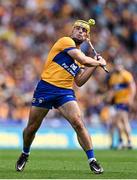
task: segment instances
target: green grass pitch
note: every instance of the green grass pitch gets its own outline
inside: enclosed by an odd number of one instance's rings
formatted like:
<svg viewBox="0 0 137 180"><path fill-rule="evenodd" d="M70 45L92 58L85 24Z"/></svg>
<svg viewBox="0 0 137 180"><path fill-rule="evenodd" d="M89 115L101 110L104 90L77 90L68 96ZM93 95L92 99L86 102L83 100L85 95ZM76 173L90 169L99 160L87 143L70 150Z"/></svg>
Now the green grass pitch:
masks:
<svg viewBox="0 0 137 180"><path fill-rule="evenodd" d="M24 171L22 172L15 172L15 164L16 160L20 154L20 150L0 150L0 179L118 179L137 179L137 154L136 150L95 150L96 157L102 165L104 169L104 173L100 175L96 175L91 172L88 165L87 160L85 153L81 150L46 150L48 149L42 150L35 150L33 149L29 160Z"/></svg>

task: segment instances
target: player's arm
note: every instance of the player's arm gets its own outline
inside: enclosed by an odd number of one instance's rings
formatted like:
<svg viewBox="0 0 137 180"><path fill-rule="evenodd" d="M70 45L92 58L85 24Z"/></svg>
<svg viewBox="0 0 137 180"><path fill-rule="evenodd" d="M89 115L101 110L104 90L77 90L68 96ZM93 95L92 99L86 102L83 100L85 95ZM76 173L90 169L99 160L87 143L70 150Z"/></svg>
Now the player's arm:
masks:
<svg viewBox="0 0 137 180"><path fill-rule="evenodd" d="M128 87L130 91L130 95L128 96L130 96L129 100L129 104L132 105L133 104L136 92L136 85L133 77L131 73L127 71L125 71L125 73L123 75L125 79L125 81L128 85Z"/></svg>
<svg viewBox="0 0 137 180"><path fill-rule="evenodd" d="M85 68L81 68L80 72L76 75L75 80L76 85L80 87L84 84L86 83L93 73L95 71L96 67L83 67Z"/></svg>
<svg viewBox="0 0 137 180"><path fill-rule="evenodd" d="M130 102L128 102L132 105L133 104L136 92L136 86L134 80L133 81L129 83L130 93L131 91L130 96Z"/></svg>
<svg viewBox="0 0 137 180"><path fill-rule="evenodd" d="M99 60L94 59L88 56L87 56L78 49L73 49L71 50L70 50L67 52L70 56L81 64L88 67L93 67L102 66L106 66L106 62L101 56Z"/></svg>
<svg viewBox="0 0 137 180"><path fill-rule="evenodd" d="M86 83L93 73L97 66L99 66L106 65L106 61L101 57L100 58L97 62L97 60L87 56L79 50L78 49L75 49L71 50L67 52L72 58L76 60L81 64L85 66L88 66L86 67L79 72L75 78L75 82L79 87Z"/></svg>

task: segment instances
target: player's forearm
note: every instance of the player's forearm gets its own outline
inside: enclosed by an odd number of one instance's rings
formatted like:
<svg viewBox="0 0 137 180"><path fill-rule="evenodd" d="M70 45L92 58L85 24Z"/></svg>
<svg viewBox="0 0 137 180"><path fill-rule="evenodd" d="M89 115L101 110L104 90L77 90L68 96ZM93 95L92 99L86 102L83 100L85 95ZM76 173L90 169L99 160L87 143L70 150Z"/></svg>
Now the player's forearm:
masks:
<svg viewBox="0 0 137 180"><path fill-rule="evenodd" d="M129 87L130 89L130 93L131 91L130 96L130 101L133 102L136 94L136 87L135 82L131 82L133 83L130 83Z"/></svg>
<svg viewBox="0 0 137 180"><path fill-rule="evenodd" d="M100 61L98 61L90 57L85 56L82 63L84 63L82 64L88 67L96 67L101 65Z"/></svg>
<svg viewBox="0 0 137 180"><path fill-rule="evenodd" d="M68 53L72 58L76 60L81 64L88 67L94 67L102 65L102 62L100 61L98 61L92 58L87 56L79 50L75 50L77 49L68 51Z"/></svg>
<svg viewBox="0 0 137 180"><path fill-rule="evenodd" d="M80 87L87 82L97 67L89 67L91 68L87 67L75 77L75 83L78 84L76 85Z"/></svg>

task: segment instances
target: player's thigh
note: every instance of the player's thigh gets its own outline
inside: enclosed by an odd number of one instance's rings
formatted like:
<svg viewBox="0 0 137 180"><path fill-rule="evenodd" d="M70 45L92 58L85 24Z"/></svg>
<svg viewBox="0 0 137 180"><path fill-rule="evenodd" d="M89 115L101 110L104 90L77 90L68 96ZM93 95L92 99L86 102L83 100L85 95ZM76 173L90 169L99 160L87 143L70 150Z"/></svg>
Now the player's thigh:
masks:
<svg viewBox="0 0 137 180"><path fill-rule="evenodd" d="M71 124L76 123L77 123L77 121L81 122L82 120L81 116L81 112L77 102L75 101L70 101L66 103L59 107L58 108L58 109L61 113Z"/></svg>
<svg viewBox="0 0 137 180"><path fill-rule="evenodd" d="M43 119L47 114L49 110L50 109L47 109L39 107L32 106L30 110L28 124L27 126L29 126L33 124L33 126L39 126L41 123Z"/></svg>
<svg viewBox="0 0 137 180"><path fill-rule="evenodd" d="M128 122L128 115L126 111L120 110L119 109L117 116L118 121L119 120L124 124Z"/></svg>

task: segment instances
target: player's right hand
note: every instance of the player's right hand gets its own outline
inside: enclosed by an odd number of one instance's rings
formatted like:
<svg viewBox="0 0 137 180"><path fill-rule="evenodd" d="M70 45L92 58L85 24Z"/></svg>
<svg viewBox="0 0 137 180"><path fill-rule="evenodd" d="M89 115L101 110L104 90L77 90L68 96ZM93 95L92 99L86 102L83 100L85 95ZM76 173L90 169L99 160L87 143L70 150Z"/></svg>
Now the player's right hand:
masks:
<svg viewBox="0 0 137 180"><path fill-rule="evenodd" d="M100 56L98 56L98 61L100 62L100 66L106 66L106 62L105 59Z"/></svg>

